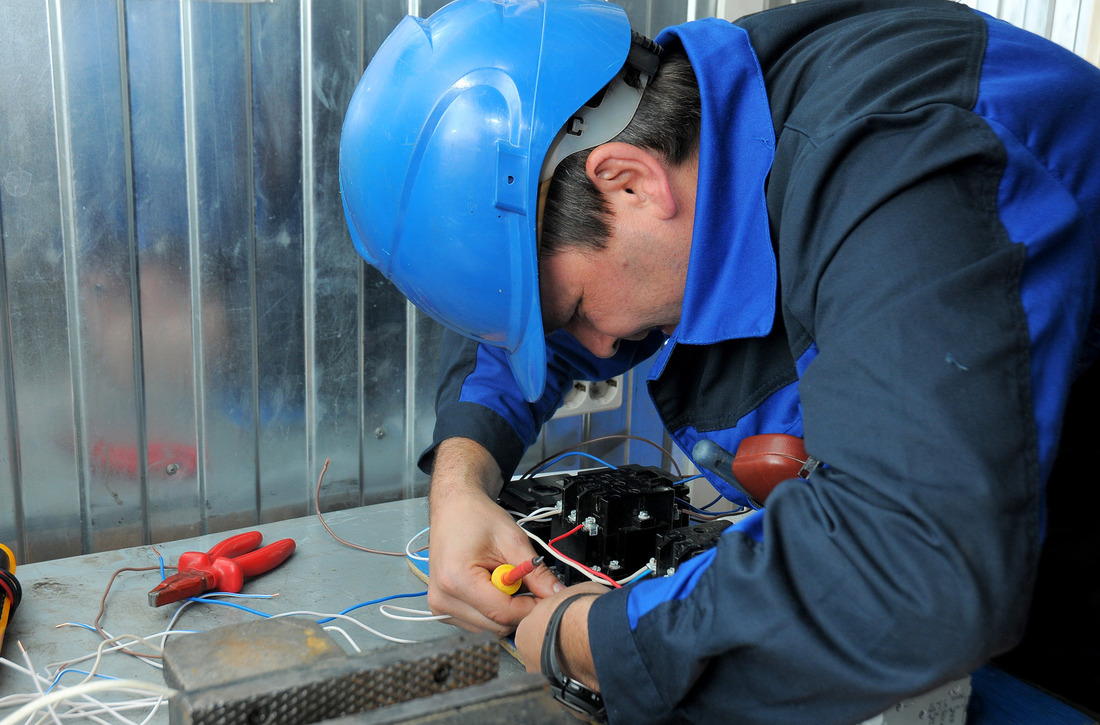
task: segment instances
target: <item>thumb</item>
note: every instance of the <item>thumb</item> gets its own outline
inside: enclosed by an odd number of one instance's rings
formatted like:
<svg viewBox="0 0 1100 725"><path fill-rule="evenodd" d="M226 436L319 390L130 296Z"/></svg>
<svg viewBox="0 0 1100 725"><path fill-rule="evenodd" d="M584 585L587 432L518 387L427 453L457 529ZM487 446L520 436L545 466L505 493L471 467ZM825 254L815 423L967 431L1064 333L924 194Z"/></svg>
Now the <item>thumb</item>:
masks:
<svg viewBox="0 0 1100 725"><path fill-rule="evenodd" d="M565 588L564 585L560 582L551 570L542 564L529 574L523 579L525 585L530 592L539 598L546 598Z"/></svg>

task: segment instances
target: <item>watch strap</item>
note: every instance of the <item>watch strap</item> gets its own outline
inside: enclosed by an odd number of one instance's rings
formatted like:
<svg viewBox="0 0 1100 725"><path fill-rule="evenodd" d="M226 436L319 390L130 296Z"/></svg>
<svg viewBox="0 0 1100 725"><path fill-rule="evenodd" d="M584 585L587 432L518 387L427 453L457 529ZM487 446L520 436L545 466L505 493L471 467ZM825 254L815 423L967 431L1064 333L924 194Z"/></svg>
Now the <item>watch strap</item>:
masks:
<svg viewBox="0 0 1100 725"><path fill-rule="evenodd" d="M561 623L569 606L579 598L598 595L592 593L580 593L569 596L558 605L549 619L543 641L540 661L542 672L549 678L551 691L554 697L565 705L598 721L605 720L606 711L601 694L565 674L562 669L559 660L559 639Z"/></svg>

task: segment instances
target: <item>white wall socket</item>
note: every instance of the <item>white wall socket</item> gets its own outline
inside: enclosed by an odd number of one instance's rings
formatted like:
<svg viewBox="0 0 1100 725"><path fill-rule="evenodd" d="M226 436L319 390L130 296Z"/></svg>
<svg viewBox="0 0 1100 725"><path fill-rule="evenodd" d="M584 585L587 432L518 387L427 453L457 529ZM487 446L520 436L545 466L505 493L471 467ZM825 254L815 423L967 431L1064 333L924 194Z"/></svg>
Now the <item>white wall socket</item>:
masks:
<svg viewBox="0 0 1100 725"><path fill-rule="evenodd" d="M623 401L624 376L620 375L610 379L598 381L574 381L572 388L566 393L562 406L558 409L553 417L558 418L617 409L622 405Z"/></svg>

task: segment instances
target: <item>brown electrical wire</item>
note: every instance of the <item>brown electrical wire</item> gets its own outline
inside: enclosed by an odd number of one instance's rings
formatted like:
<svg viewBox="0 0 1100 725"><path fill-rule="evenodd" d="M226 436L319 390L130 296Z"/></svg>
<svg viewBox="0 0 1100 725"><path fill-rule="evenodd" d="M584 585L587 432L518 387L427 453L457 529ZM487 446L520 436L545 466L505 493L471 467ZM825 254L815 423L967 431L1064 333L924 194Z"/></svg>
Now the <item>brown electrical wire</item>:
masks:
<svg viewBox="0 0 1100 725"><path fill-rule="evenodd" d="M370 548L347 541L336 534L325 521L322 515L319 498L319 494L324 476L330 461L327 458L319 476L314 495L314 500L317 518L325 529L335 540L344 545L357 550L375 554L391 556L398 556L402 557L406 556L406 551L397 552L381 550Z"/></svg>
<svg viewBox="0 0 1100 725"><path fill-rule="evenodd" d="M335 540L344 545L357 550L380 555L403 557L407 555L405 551L398 552L382 550L366 547L346 540L337 535L324 519L321 510L319 495L330 460L327 457L318 478L314 493L314 501L317 518L324 528ZM580 442L579 447L607 440L617 439L634 440L653 446L666 455L671 462L677 476L683 475L671 452L654 442L646 438L627 434L609 434ZM543 465L560 455L576 449L577 445L563 449L537 463L521 476L521 480L528 478ZM423 547L418 551L423 551L428 547Z"/></svg>
<svg viewBox="0 0 1100 725"><path fill-rule="evenodd" d="M150 566L146 567L126 567L116 570L112 575L100 600L98 613L93 623L94 628L101 636L105 641L111 638L101 627L100 622L105 613L106 604L106 600L116 578L123 572L142 572L154 570L160 570L161 566ZM141 658L158 660L163 659L162 655L135 652L124 648L117 651Z"/></svg>

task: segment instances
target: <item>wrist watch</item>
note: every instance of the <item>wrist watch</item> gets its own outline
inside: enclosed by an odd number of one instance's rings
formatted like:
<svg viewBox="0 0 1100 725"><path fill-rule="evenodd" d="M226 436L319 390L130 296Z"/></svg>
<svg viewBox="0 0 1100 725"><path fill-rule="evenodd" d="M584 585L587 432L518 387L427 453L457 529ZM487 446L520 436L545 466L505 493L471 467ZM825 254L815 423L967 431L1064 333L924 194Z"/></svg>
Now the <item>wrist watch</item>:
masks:
<svg viewBox="0 0 1100 725"><path fill-rule="evenodd" d="M594 720L601 722L606 721L606 710L601 694L593 690L582 683L567 676L562 670L558 660L560 649L558 642L561 622L567 609L576 599L587 596L598 596L591 593L582 593L569 596L555 609L548 622L541 650L541 669L550 681L550 689L554 697L568 707L586 715Z"/></svg>

